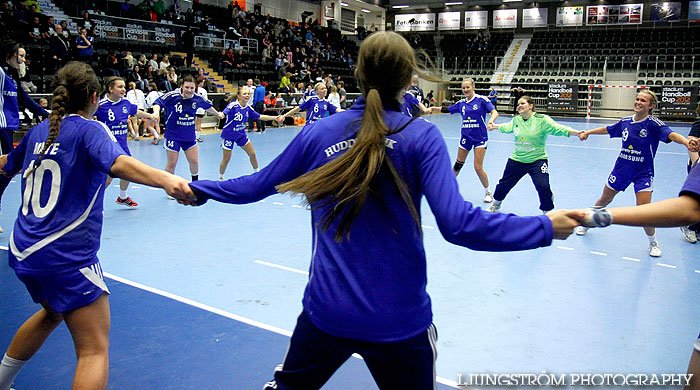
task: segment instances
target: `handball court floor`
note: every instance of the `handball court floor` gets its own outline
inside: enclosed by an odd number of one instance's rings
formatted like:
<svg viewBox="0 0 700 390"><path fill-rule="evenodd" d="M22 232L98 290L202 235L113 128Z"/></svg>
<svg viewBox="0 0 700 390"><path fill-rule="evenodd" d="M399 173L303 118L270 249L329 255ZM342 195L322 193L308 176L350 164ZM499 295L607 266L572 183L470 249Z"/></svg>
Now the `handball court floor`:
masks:
<svg viewBox="0 0 700 390"><path fill-rule="evenodd" d="M109 288L112 316L109 389L260 389L283 358L300 309L311 254L310 213L300 206L300 199L277 194L253 205L226 205L212 202L197 208L182 206L167 199L163 191L132 184L128 193L140 206L131 210L115 204L119 184L114 181L106 194L102 243L99 255ZM478 252L448 244L440 235L433 216L424 201L422 213L434 320L439 332L437 370L441 389L456 388L458 374L487 373L684 373L700 324L700 248L684 241L678 228L657 230L664 257L649 258L643 229L617 226L591 231L584 237L575 236L538 250L496 253ZM583 208L596 202L619 151L620 140L593 135L584 143L575 138L549 137L547 148L550 159L551 181L557 208ZM14 179L3 198L0 279L0 348L4 351L18 325L38 308L7 265L6 247L20 201L19 181ZM63 324L18 376L15 389L69 389L75 361L70 337ZM657 155L654 201L676 196L686 175L687 152L680 144L661 144ZM265 134L249 133L262 167L271 161L300 130L296 127L269 128ZM485 165L493 191L513 147L513 136L491 131ZM360 359L351 358L323 389L377 389ZM526 215L539 214L536 192L526 176L503 202L502 211ZM221 153L218 134L207 134L200 146L200 178L216 180ZM458 179L462 195L479 207L484 193L473 170L471 153ZM440 127L453 159L456 154L460 123L459 116L437 115L425 117ZM134 156L155 167L164 168L165 152L144 139L129 144ZM252 173L247 156L238 147L234 152L226 178ZM577 129L591 129L616 120L558 119ZM611 206L633 205L635 197L630 189L617 197ZM181 153L177 173L189 179L186 161ZM691 125L678 123L673 129L686 136Z"/></svg>

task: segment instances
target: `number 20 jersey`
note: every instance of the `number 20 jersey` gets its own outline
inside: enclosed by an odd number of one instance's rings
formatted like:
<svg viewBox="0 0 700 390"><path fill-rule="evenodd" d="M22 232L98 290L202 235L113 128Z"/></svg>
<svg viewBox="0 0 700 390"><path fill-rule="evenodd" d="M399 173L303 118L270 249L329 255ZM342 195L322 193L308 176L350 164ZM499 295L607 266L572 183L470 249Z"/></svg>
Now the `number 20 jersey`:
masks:
<svg viewBox="0 0 700 390"><path fill-rule="evenodd" d="M49 132L49 121L45 121L30 130L17 147L8 156L4 171L10 174L24 173L21 182L22 202L9 243L10 247L10 266L18 272L36 274L53 273L82 268L96 263L101 234L104 191L108 173L116 158L124 153L109 130L104 124L75 115L69 115L62 120L59 136L45 153L41 164L30 174L26 176L29 166L34 166Z"/></svg>

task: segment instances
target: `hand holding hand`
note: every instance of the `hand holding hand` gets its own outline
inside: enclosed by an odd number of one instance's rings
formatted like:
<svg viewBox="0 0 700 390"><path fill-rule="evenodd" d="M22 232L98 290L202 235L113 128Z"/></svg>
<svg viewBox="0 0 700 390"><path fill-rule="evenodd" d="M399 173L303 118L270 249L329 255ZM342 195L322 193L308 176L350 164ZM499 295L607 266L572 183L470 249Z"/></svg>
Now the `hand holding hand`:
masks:
<svg viewBox="0 0 700 390"><path fill-rule="evenodd" d="M585 131L580 131L578 134L579 139L582 141L583 141L587 140L588 136L588 133Z"/></svg>
<svg viewBox="0 0 700 390"><path fill-rule="evenodd" d="M554 234L554 239L565 239L573 233L575 227L579 226L581 220L585 218L585 214L584 210L554 210L546 213L546 216L550 218L553 226Z"/></svg>

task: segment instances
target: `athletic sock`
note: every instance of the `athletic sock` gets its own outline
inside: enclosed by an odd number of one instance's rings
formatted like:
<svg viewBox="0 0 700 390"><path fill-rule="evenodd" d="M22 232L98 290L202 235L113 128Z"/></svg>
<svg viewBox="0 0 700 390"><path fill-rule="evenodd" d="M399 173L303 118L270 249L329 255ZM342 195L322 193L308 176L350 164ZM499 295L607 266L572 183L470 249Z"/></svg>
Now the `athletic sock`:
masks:
<svg viewBox="0 0 700 390"><path fill-rule="evenodd" d="M24 365L28 362L12 358L5 354L0 365L0 390L9 390L15 378Z"/></svg>
<svg viewBox="0 0 700 390"><path fill-rule="evenodd" d="M198 179L198 175L193 175L195 174L191 175L192 179L191 181L197 181Z"/></svg>
<svg viewBox="0 0 700 390"><path fill-rule="evenodd" d="M196 138L199 139L200 139L200 137L201 131L196 131Z"/></svg>
<svg viewBox="0 0 700 390"><path fill-rule="evenodd" d="M254 172L256 173L259 172L259 168L254 168Z"/></svg>
<svg viewBox="0 0 700 390"><path fill-rule="evenodd" d="M127 192L126 190L120 190L119 197L119 198L123 200L127 198L128 197Z"/></svg>
<svg viewBox="0 0 700 390"><path fill-rule="evenodd" d="M485 193L486 194L490 194L491 192L489 188L490 187L484 187Z"/></svg>
<svg viewBox="0 0 700 390"><path fill-rule="evenodd" d="M653 235L647 235L647 237L649 241L650 244L656 242L657 242L656 236L655 234Z"/></svg>

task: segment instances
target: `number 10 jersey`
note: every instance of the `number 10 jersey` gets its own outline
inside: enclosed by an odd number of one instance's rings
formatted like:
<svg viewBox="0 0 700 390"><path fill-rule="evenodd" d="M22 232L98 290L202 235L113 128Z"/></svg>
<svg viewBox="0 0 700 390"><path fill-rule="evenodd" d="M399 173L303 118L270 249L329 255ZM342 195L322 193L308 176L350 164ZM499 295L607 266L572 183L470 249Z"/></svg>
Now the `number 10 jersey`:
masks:
<svg viewBox="0 0 700 390"><path fill-rule="evenodd" d="M40 164L30 174L26 174L36 164L49 132L49 121L45 121L30 130L17 147L9 154L3 170L9 174L24 173L21 181L22 203L9 241L10 249L10 266L20 273L47 274L82 268L96 263L101 234L104 191L108 173L116 158L124 153L107 127L98 121L89 120L77 115L69 115L62 120L59 136L46 151Z"/></svg>

